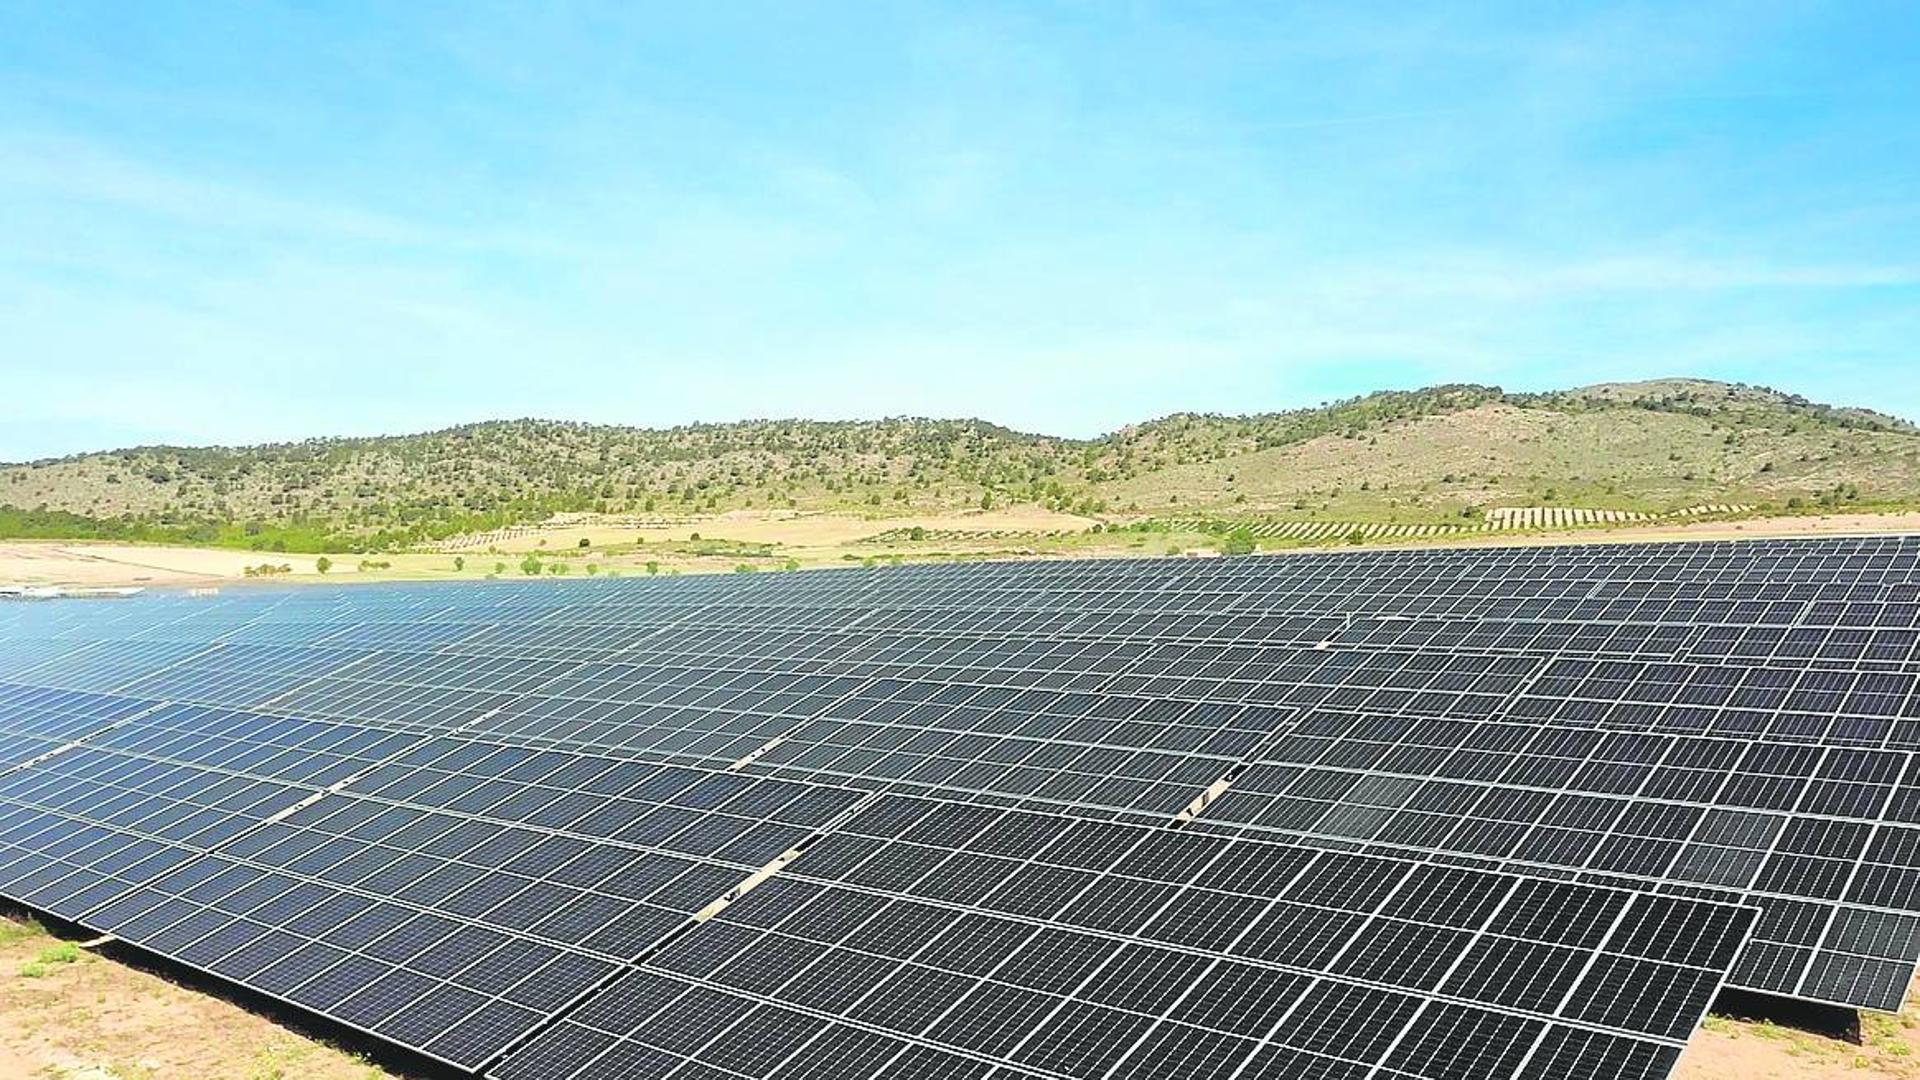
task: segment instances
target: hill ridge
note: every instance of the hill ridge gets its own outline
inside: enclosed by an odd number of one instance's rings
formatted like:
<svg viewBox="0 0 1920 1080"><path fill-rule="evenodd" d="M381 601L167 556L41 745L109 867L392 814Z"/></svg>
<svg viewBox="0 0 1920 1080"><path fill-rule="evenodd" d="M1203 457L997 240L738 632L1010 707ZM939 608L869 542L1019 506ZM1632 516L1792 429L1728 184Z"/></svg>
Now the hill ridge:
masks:
<svg viewBox="0 0 1920 1080"><path fill-rule="evenodd" d="M415 434L331 437L248 446L142 446L0 466L0 536L99 536L281 546L294 550L392 547L574 511L710 513L733 509L839 510L877 516L1027 503L1109 520L1164 514L1349 516L1359 520L1454 521L1493 506L1574 506L1613 511L1662 513L1698 504L1740 504L1785 509L1909 503L1920 499L1920 427L1869 409L1827 405L1761 386L1672 377L1531 393L1466 382L1379 392L1292 410L1236 415L1179 411L1086 439L1027 432L983 420L903 416L871 420L756 419L650 428L534 418L478 421Z"/></svg>

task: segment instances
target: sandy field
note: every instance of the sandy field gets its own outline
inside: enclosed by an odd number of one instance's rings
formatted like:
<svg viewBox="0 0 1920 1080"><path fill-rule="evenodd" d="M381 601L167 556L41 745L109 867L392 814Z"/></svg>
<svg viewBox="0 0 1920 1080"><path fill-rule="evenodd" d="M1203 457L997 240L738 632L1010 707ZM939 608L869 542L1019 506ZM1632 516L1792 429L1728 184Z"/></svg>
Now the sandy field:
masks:
<svg viewBox="0 0 1920 1080"><path fill-rule="evenodd" d="M365 557L384 565L362 569L363 556L338 554L325 578L316 573L316 556L215 549L60 541L0 541L0 586L209 586L248 581L245 569L265 564L289 566L290 573L259 580L300 582L518 576L520 560L530 554L577 575L592 572L643 573L647 566L682 572L725 572L746 560L760 569L777 569L790 562L800 566L840 566L865 559L962 555L1082 557L1159 555L1172 545L1190 554L1213 554L1216 537L1121 532L1089 535L1092 519L1024 507L1000 511L894 518L746 511L638 528L616 528L592 519L475 537L475 546ZM1477 534L1459 538L1365 545L1370 549L1427 546L1499 546L1920 532L1920 512L1878 515L1794 516L1728 521ZM920 541L865 542L883 533L897 534L917 526L945 534ZM1280 551L1354 550L1337 545L1297 547ZM726 545L772 545L755 556ZM718 550L702 553L691 539L696 533Z"/></svg>
<svg viewBox="0 0 1920 1080"><path fill-rule="evenodd" d="M15 916L0 917L0 1078L57 1080L394 1080L395 1074L216 995L198 992L145 970L96 955Z"/></svg>
<svg viewBox="0 0 1920 1080"><path fill-rule="evenodd" d="M51 585L180 585L243 578L245 568L265 564L290 566L295 574L315 574L315 556L185 547L58 542L22 541L0 543L0 584ZM334 562L351 563L348 557L336 556Z"/></svg>
<svg viewBox="0 0 1920 1080"><path fill-rule="evenodd" d="M1909 1006L1898 1015L1862 1013L1857 1043L1782 1025L1710 1016L1690 1040L1672 1080L1920 1080L1920 1003L1920 986L1909 990Z"/></svg>
<svg viewBox="0 0 1920 1080"><path fill-rule="evenodd" d="M845 546L882 532L918 527L976 532L1020 532L1083 531L1095 524L1094 519L1023 506L1003 510L879 518L849 515L784 511L736 511L724 514L645 521L640 528L611 527L584 515L569 515L550 525L521 527L444 546L447 551L494 548L514 554L574 547L584 538L595 548L639 540L652 544L688 540L692 534L751 543L776 543L799 550Z"/></svg>

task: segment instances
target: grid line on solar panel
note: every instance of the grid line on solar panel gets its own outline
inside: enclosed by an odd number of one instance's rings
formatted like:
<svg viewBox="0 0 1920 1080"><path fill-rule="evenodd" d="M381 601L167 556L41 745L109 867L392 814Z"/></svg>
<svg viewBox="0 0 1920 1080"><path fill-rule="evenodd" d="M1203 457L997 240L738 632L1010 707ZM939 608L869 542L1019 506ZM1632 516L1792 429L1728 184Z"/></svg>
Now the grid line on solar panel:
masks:
<svg viewBox="0 0 1920 1080"><path fill-rule="evenodd" d="M185 877L187 893L245 865L213 854L177 865L174 873L89 913L82 921L160 955L330 1018L463 1068L474 1069L500 1046L617 965L445 915L340 892L317 891L309 881L275 882L267 875L231 887L234 896L249 888L269 894L276 909L247 909L216 894L199 903L169 891L169 883Z"/></svg>
<svg viewBox="0 0 1920 1080"><path fill-rule="evenodd" d="M112 744L88 748L127 761L162 767L190 767L201 777L243 780L278 777L267 765L286 759L307 786L323 785L336 798L316 812L343 814L342 800L409 810L426 809L454 819L515 828L528 835L577 838L636 852L660 853L742 869L756 869L855 799L857 792L683 768L652 767L643 770L615 760L437 740L410 741L385 733L344 731L333 725L278 719L266 732L307 731L305 741L341 746L359 741L378 753L339 759L317 752L292 757L275 751L262 760L260 739L229 740L183 719L180 728L161 724L135 741L150 746L155 736L174 739L192 758L171 758ZM632 802L624 796L659 787L662 779L685 794L724 781L723 794L701 798L663 827L659 819L672 801ZM533 780L509 779L512 765L538 761L546 770ZM175 715L206 721L224 716L208 710L169 707ZM510 767L489 776L471 771L490 759L506 760ZM620 806L652 807L652 814L613 812ZM797 808L802 816L793 825L775 821ZM596 831L576 831L591 817ZM451 769L435 765L464 755ZM481 791L490 792L492 801L476 798ZM785 795L769 801L768 791Z"/></svg>
<svg viewBox="0 0 1920 1080"><path fill-rule="evenodd" d="M1878 986L1866 1000L1879 1007L1897 1006L1920 953L1920 894L1911 888L1876 899L1855 889L1875 850L1900 842L1914 850L1920 829L1895 823L1915 816L1893 806L1920 798L1909 754L1808 746L1805 759L1783 758L1781 747L1724 740L1709 744L1729 750L1716 763L1690 736L1605 734L1569 743L1579 732L1504 723L1501 732L1532 731L1534 738L1578 750L1574 757L1535 759L1561 768L1526 778L1529 758L1511 745L1499 754L1472 750L1469 736L1436 740L1440 757L1398 767L1379 752L1419 745L1419 739L1392 740L1377 718L1318 714L1289 735L1299 742L1325 744L1322 756L1298 751L1254 766L1207 808L1212 820L1285 835L1366 842L1387 849L1462 854L1526 870L1596 871L1612 881L1658 886L1680 881L1729 888L1768 908L1770 900L1818 902L1826 910L1811 940L1788 943L1813 946L1839 918L1875 919L1893 954L1860 959L1878 966ZM1830 1001L1797 973L1786 983L1736 972L1735 984ZM1324 738L1334 720L1354 726L1372 723L1383 741L1372 754L1353 753L1368 742ZM1810 850L1802 839L1823 821L1835 827ZM1711 782L1693 793L1675 785L1690 773ZM1600 757L1606 746L1637 746L1613 763ZM1834 862L1834 873L1808 878L1799 868ZM1476 768L1489 761L1499 768L1493 775L1448 766L1462 760ZM1766 782L1743 796L1734 788L1744 779ZM1733 848L1736 827L1759 836ZM1770 940L1764 924L1756 940Z"/></svg>
<svg viewBox="0 0 1920 1080"><path fill-rule="evenodd" d="M18 768L92 735L105 731L159 708L159 703L104 694L60 690L0 683L0 768Z"/></svg>
<svg viewBox="0 0 1920 1080"><path fill-rule="evenodd" d="M1017 1021L1010 1017L1004 1026L1013 1032L1013 1043L988 1052L979 1045L934 1041L941 1052L965 1055L986 1053L989 1060L1006 1061L1009 1055L1017 1055L1056 1019L1072 1014L1062 1031L1093 1021L1096 1016L1104 1018L1103 1024L1095 1024L1097 1030L1110 1034L1114 1032L1112 1022L1125 1022L1143 1030L1127 1032L1137 1037L1120 1042L1121 1059L1102 1058L1102 1068L1122 1069L1121 1061L1134 1054L1136 1048L1158 1038L1164 1042L1221 1036L1220 1032L1209 1032L1204 1023L1189 1016L1177 1015L1180 1005L1190 994L1174 994L1169 1001L1163 993L1161 1001L1147 1011L1127 1005L1125 1001L1110 1001L1098 1005L1074 1000L1079 991L1101 979L1119 959L1121 950L1150 950L1161 953L1166 959L1140 967L1131 957L1124 965L1126 974L1164 972L1167 961L1183 956L1188 956L1187 974L1191 975L1196 968L1204 968L1209 975L1218 964L1233 964L1239 971L1256 972L1260 969L1238 957L1229 958L1218 952L1167 947L1167 943L1149 939L1123 940L1114 945L1111 935L1102 935L1077 926L1070 932L1078 939L1089 942L1107 941L1106 954L1090 964L1087 958L1099 955L1082 950L1060 955L1057 951L1044 953L1054 961L1037 965L1029 963L1020 971L1014 971L1032 943L1044 939L1051 943L1061 940L1061 925L1044 919L1027 920L1005 919L1005 923L1016 928L1014 937L989 937L979 939L982 945L996 940L1005 944L988 948L981 954L977 974L1003 973L1015 982L1003 983L987 979L979 985L1000 992L1021 994L1043 1003L1038 1011L1022 1012ZM705 988L719 990L791 1012L807 1015L831 1024L866 1024L875 1028L876 1033L896 1038L906 1037L924 1041L923 1033L940 1030L944 1017L952 1018L961 1007L960 997L950 995L938 1012L918 1022L914 1030L904 1035L898 1030L897 1015L905 1001L897 1001L878 1017L865 1019L816 1008L797 1002L781 986L795 986L805 976L795 975L783 958L793 951L766 944L774 935L784 933L784 927L805 912L820 907L821 896L848 896L845 881L818 886L784 875L720 916L721 930L727 923L744 921L747 926L762 928L763 936L750 946L730 945L723 937L717 963L702 952L702 936L721 933L710 923L684 938L693 948L690 958L669 956L659 962L649 962L649 971L665 965L671 974L683 979L699 982L686 968L697 970L703 966L715 969L722 982L705 981ZM871 908L856 904L849 910L843 902L833 907L826 932L815 931L811 939L821 943L813 949L828 949L833 955L861 957L883 963L882 971L848 974L843 966L838 977L829 975L815 981L816 989L808 993L853 993L862 998L881 992L892 981L875 979L885 973L885 964L917 964L930 952L941 948L936 943L947 939L947 924L917 919L883 918ZM505 1077L574 1075L590 1075L586 1061L576 1062L568 1069L554 1069L549 1051L537 1046L529 1055L508 1059L506 1068L498 1074ZM1070 1069L1047 1068L1045 1054L1063 1052L1072 1045L1074 1061L1090 1049L1080 1044L1058 1042L1057 1038L1067 1038L1057 1031L1045 1047L1034 1045L1034 1052L1041 1059L1016 1062L1023 1074L1032 1069L1040 1069L1044 1075L1078 1075ZM848 927L854 927L855 935L871 932L874 926L897 926L901 932L899 952L880 945L866 949L852 948L841 941ZM552 1039L562 1045L557 1055L564 1058L577 1052L581 1041L578 1022L590 1022L597 1004L590 1001L580 1015L572 1015ZM1007 821L1020 821L1023 816L1015 815L998 821L991 815L984 817L975 814L972 818L977 836L993 835L992 844L1007 844L1007 832L1020 832L1003 828ZM1416 926L1420 923L1389 918L1381 913L1395 903L1400 890L1409 887L1412 877L1399 877L1387 895L1377 898L1367 906L1381 922L1392 922L1398 925ZM1324 1054L1326 1047L1299 1046L1287 1048L1286 1053L1294 1057L1323 1056L1330 1061L1346 1060L1350 1064L1360 1064L1367 1059L1343 1059L1337 1054ZM1238 1040L1237 1049L1224 1064L1229 1067L1243 1056L1257 1054L1262 1045L1249 1040L1248 1033L1232 1036ZM1703 972L1711 985L1693 987L1692 1003L1704 1010L1705 998L1718 983L1718 972ZM1169 880L1184 880L1217 863L1220 852L1214 852L1215 859L1200 858L1183 873L1174 873ZM954 1030L974 1033L970 1037L993 1038L990 1033L1002 1025L990 1025L983 1030L969 1020ZM1514 890L1524 887L1520 879L1508 877L1505 891L1493 900L1493 909L1504 905ZM1222 925L1230 929L1224 940L1238 941L1250 932L1252 924L1241 924L1235 930L1235 923L1230 920ZM895 892L882 892L876 899L879 903L908 903L904 884ZM877 831L910 835L915 824L895 821ZM611 1037L620 1033L601 1031L598 1052L617 1052ZM1340 982L1349 988L1337 993L1378 993L1350 979ZM723 972L738 968L749 980L745 987L725 976ZM1074 895L1081 896L1098 887L1099 875L1089 875L1088 881ZM1100 850L1100 845L1084 843L1079 844L1082 859L1086 860ZM1310 872L1312 862L1303 862L1289 878L1296 881ZM1401 1015L1399 1019L1407 1022L1410 1028L1418 1028L1425 1013L1421 1011L1417 1016ZM1696 1014L1668 1020L1683 1029L1698 1019ZM1166 895L1156 913L1165 913L1173 908L1173 895ZM1286 1026L1283 1017L1266 1036L1268 1043ZM1152 864L1170 870L1180 863L1169 864L1162 858L1149 858ZM911 981L919 982L933 977L940 969L935 966ZM1360 932L1355 933L1338 952L1343 956L1352 948ZM1598 1029L1589 1018L1573 1018L1569 1023ZM1671 1041L1677 1035L1663 1034L1650 1037L1652 1042ZM941 839L948 847L954 844L955 838L943 829ZM950 816L958 812L965 821L970 812L949 810L935 812ZM792 940L798 944L810 939L802 930ZM1134 830L1136 836L1156 835L1155 830ZM1022 990L1021 986L1050 987L1050 991ZM763 985L763 973L774 976L774 982ZM1722 943L1723 950L1737 944L1737 938ZM1055 969L1066 971L1067 979L1061 983ZM970 948L951 956L962 957L974 954ZM1431 1048L1423 1041L1419 1053L1431 1053ZM1029 830L1028 836L1042 835L1048 830ZM636 1032L635 1037L645 1040L652 1037L643 1032ZM1403 998L1409 1008L1415 1004L1415 998ZM975 970L967 961L963 961L962 970ZM897 817L901 803L895 802L892 811ZM1306 859L1321 859L1321 855L1307 853ZM1092 865L1103 865L1105 860L1092 858ZM802 864L815 855L811 852L800 859ZM1188 991L1198 991L1199 984L1187 985ZM764 1073L749 1071L739 1075L758 1076ZM1263 1032L1257 1028L1249 1034L1258 1038ZM801 894L798 903L790 899L797 891ZM1331 968L1340 962L1337 958L1324 966ZM754 958L762 953L772 954L759 961ZM1395 910L1392 915L1407 915L1407 911ZM730 964L725 961L729 954L737 959ZM1266 1017L1260 1017L1260 1027L1264 1030ZM1204 844L1209 842L1200 838L1191 842ZM1069 960L1074 955L1081 956L1080 962ZM1325 979L1330 986L1340 979ZM959 918L979 918L970 913ZM1243 879L1246 873L1244 867L1239 872ZM1285 849L1299 854L1301 849ZM1449 965L1449 973L1459 965ZM882 930L882 941L889 931ZM1144 1075L1163 1075L1159 1071ZM874 1075L892 1075L889 1071ZM1049 842L1042 838L1040 847ZM1420 903L1413 898L1408 904Z"/></svg>
<svg viewBox="0 0 1920 1080"><path fill-rule="evenodd" d="M706 634L692 650L646 650L649 659L727 655L735 628L752 629L755 649L775 653L781 637L767 627L806 628L792 633L817 633L825 627L878 625L855 608L908 613L900 618L942 633L963 622L977 640L932 635L913 646L919 653L877 653L923 666L943 652L962 651L965 661L939 670L987 686L1015 686L1057 678L1087 650L1032 638L1117 628L1154 645L1119 678L1155 679L1154 688L1203 696L1244 694L1238 684L1265 678L1265 656L1216 641L1272 632L1276 624L1258 609L1297 605L1347 612L1343 631L1358 625L1351 611L1396 609L1491 622L1540 611L1538 598L1557 595L1564 611L1595 626L1566 642L1546 642L1547 635L1569 632L1502 626L1486 656L1518 643L1515 634L1531 634L1526 645L1555 644L1558 653L1535 650L1545 656L1658 657L1674 638L1658 622L1685 614L1710 623L1706 610L1682 606L1686 586L1655 580L1675 568L1727 574L1721 598L1740 593L1762 598L1719 609L1724 616L1782 625L1743 630L1730 651L1746 668L1764 645L1767 661L1789 671L1884 662L1902 639L1863 637L1865 627L1900 621L1904 613L1865 606L1884 598L1878 592L1862 595L1858 584L1837 590L1820 575L1852 570L1853 555L1808 557L1824 547L1741 548L1743 562L1697 551L1680 560L1648 549L1644 565L1624 565L1616 552L1601 556L1522 555L1495 559L1320 556L1300 566L1176 566L1169 582L1167 565L906 572L899 575L851 575L841 582L700 583L667 585L676 603L629 603L639 590L565 588L545 595L519 589L479 603L464 600L437 606L420 591L397 590L370 598L387 619L354 616L363 598L331 605L280 599L271 610L292 629L271 629L246 601L225 605L210 619L119 618L140 636L212 629L234 642L249 634L311 642L362 636L395 646L415 671L440 657L412 650L431 645L441 654L483 637L487 620L550 619L540 633L589 634L642 616L659 622L641 637L627 636L615 651L638 660L637 640L663 640L666 626L696 631L674 636L681 642ZM1442 708L1400 691L1434 692L1433 683L1420 684L1434 638L1408 650L1401 635L1392 648L1352 647L1380 678L1319 680L1333 692L1358 692L1360 684L1384 691L1365 703L1387 705L1408 722L1470 702L1454 697ZM473 699L421 693L395 704L382 720L428 727L474 715L461 707ZM1887 928L1857 923L1847 911L1821 911L1821 924L1838 944L1870 949ZM1566 584L1521 590L1521 600L1489 595L1488 586L1529 580L1522 568L1557 567ZM777 671L786 666L818 671L823 654L795 647L770 661L719 665ZM1843 691L1829 674L1795 674L1795 690L1828 695L1859 692L1860 678ZM1861 565L1885 581L1898 553L1911 565L1911 546L1866 545L1880 563ZM752 720L687 721L681 728L722 727L738 742L764 733ZM1849 979L1841 958L1861 955L1838 947L1823 951L1821 979ZM335 621L325 634L304 633L292 624L316 611L328 611ZM1708 651L1711 629L1690 629L1673 655ZM473 630L414 630L411 623L444 618ZM713 675L690 670L687 692L698 693ZM1846 887L1867 877L1864 860L1850 866ZM375 702L392 689L375 684L359 692ZM1218 608L1246 615L1221 621L1208 614ZM1804 715L1846 699L1819 699ZM1815 968L1803 963L1798 978L1812 981ZM1627 707L1597 694L1588 703ZM1087 609L1098 609L1099 625L1083 621ZM1452 576L1420 580L1438 566ZM223 685L219 693L242 693L248 687ZM1866 656L1868 648L1886 648L1881 660ZM1780 557L1755 570L1767 551ZM1105 691L1116 684L1104 676L1097 686ZM892 606L874 604L880 596L894 599ZM703 751L730 744L701 744Z"/></svg>
<svg viewBox="0 0 1920 1080"><path fill-rule="evenodd" d="M446 925L460 924L526 937L516 928L478 918L463 920L458 913L439 907L412 904L405 899L403 889L361 889L326 878L324 867L308 867L318 873L302 874L282 865L262 865L258 859L236 856L231 849L244 844L249 836L258 836L261 830L304 827L293 819L308 811L325 814L323 821L343 813L338 801L345 797L336 791L326 793L333 802L307 800L294 815L277 814L219 842L209 854L185 849L201 858L183 865L175 858L166 869L174 876L187 876L191 887L205 886L194 878L207 876L209 867L218 865L228 871L251 871L289 880L294 888L304 885L328 887L336 899L404 911L410 919L434 918ZM196 900L163 908L149 902L155 894L167 890L165 874L157 881L120 879L128 888L76 914L81 922L117 933L138 944L169 955L192 955L191 951L222 928L207 925L203 917L215 910L199 903L199 899L219 902L221 894L202 895ZM357 949L340 942L326 946L324 955L329 962L309 970L296 967L294 977L283 986L264 988L282 998L307 1007L326 1006L326 1001L316 1002L311 995L329 992L329 987L356 985L331 972L373 964L373 959ZM655 927L663 931L668 923L683 923L690 911L739 880L741 871L727 873L724 881L711 878L693 883L696 890L688 901L668 913L672 916ZM243 906L227 915L229 923L242 923L259 932L278 931L272 922L252 918L250 909ZM222 964L225 953L216 953L197 964L218 974L233 975ZM380 1031L387 1014L363 1016L358 1027ZM469 1053L446 1059L472 1068L485 1058ZM561 941L555 943L576 951L587 947L581 943ZM182 926L199 926L200 936L178 930ZM395 977L412 969L388 964ZM472 866L477 871L486 871L492 863L484 862ZM142 885L147 891L135 898L131 888ZM520 1017L522 1027L533 1021L530 1015ZM136 829L119 829L125 833L139 835ZM343 858L357 857L361 852L346 853ZM747 780L748 786L767 783ZM574 992L585 993L581 987L570 987ZM443 1053L429 1049L429 1053L444 1057ZM152 915L157 909L163 911L159 917ZM603 968L613 960L600 961ZM630 950L614 950L617 955ZM511 1006L524 1013L522 1006ZM350 1005L355 998L344 999Z"/></svg>
<svg viewBox="0 0 1920 1080"><path fill-rule="evenodd" d="M563 1007L618 967L615 962L447 914L311 888L307 881L280 882L268 875L234 887L232 895L263 882L280 909L248 910L215 894L204 905L162 896L151 908L108 911L93 916L137 944L307 1008L345 1019L358 1027L470 1069L555 1009ZM419 1010L411 995L395 997L377 989L381 983L407 985L417 994L436 990L447 1008L465 1006L470 1032L448 1025L418 1029ZM180 870L185 877L231 873L237 864L214 855ZM343 928L320 927L287 911L290 896ZM491 1013L476 1025L474 1015Z"/></svg>
<svg viewBox="0 0 1920 1080"><path fill-rule="evenodd" d="M346 731L335 725L161 703L39 757L30 768L0 774L0 797L13 806L57 814L87 826L105 825L135 839L133 847L161 843L192 852L217 850L306 806L374 766L417 741L373 732L323 738L323 734ZM68 918L81 918L113 896L98 891L118 877L97 875L78 892L49 893L63 879L89 874L87 867L77 867L21 896ZM115 743L130 740L151 746L158 737L186 755L175 760ZM93 767L85 789L57 785L85 765ZM255 791L265 792L274 805L269 811L261 800L231 804L222 801ZM142 832L113 816L136 812L132 825L160 821L159 832ZM228 739L215 729L246 727L253 739ZM34 872L45 872L45 854L9 842L14 851L43 860ZM291 747L273 747L273 738L298 732L303 736ZM184 818L167 819L168 803L190 808ZM318 740L349 754L326 753L313 746L300 746ZM177 780L171 787L149 789L162 778ZM28 796L63 798L52 802L36 801ZM90 896L86 904L74 907L78 896ZM173 793L190 787L186 797L175 798Z"/></svg>
<svg viewBox="0 0 1920 1080"><path fill-rule="evenodd" d="M1045 843L1014 862L1027 870L1052 872L1054 889L1015 881L1012 869L988 884L1004 885L1009 890L997 907L939 894L951 890L952 882L930 895L913 894L917 903L949 912L980 914L1038 929L1053 925L1050 916L1021 908L1021 904L1038 903L1050 911L1071 909L1082 893L1061 897L1056 892L1062 873L1067 881L1078 881L1082 888L1144 888L1158 893L1166 881L1129 863L1129 858L1150 860L1167 853L1142 850L1142 845L1210 842L1202 838L1141 826L1112 826L1061 820L1048 823L1040 833L1087 836L1095 828L1108 831L1091 834L1133 838L1115 857L1096 852L1091 858L1098 864L1104 858L1108 867L1096 875L1068 861L1041 858ZM839 849L860 838L875 839L857 820L829 837L784 871L781 879L881 897L894 897L918 882L931 883L936 866L949 868L943 859L956 843L956 837L942 832L937 842L919 843L892 836L878 848L859 853L860 862L844 868L838 864L848 857ZM1174 938L1142 936L1136 931L1125 931L1097 923L1075 925L1079 933L1116 942L1148 942L1171 951L1210 956L1210 949ZM921 811L950 821L991 822L999 828L1016 821L1031 823L1041 819L1037 815L999 812L967 813L975 808L930 804ZM1237 888L1222 885L1209 891L1225 896L1277 901L1279 897L1266 895L1273 883L1243 878ZM1265 956L1250 955L1241 959L1250 965L1310 976L1320 969ZM1401 884L1415 880L1418 863L1398 858L1389 862L1407 870L1396 881ZM1158 907L1144 914L1130 907L1126 916L1145 927L1164 911ZM1005 835L982 840L995 848L1025 846ZM883 876L876 882L853 877L862 866L877 868ZM1260 844L1255 847L1275 857L1303 850ZM1305 859L1331 860L1344 857L1307 849ZM1525 881L1516 874L1494 874L1501 881ZM874 852L883 848L891 861L882 865ZM1343 951L1326 958L1330 965L1340 963ZM1074 855L1071 847L1057 840L1049 842ZM1213 854L1215 860L1224 859L1224 846ZM1025 829L1029 843L1037 830ZM1365 983L1364 979L1346 976L1346 981ZM1171 919L1166 932L1178 932ZM904 851L918 852L917 857L904 857ZM903 864L907 869L905 879L899 875ZM1248 858L1240 848L1235 858Z"/></svg>

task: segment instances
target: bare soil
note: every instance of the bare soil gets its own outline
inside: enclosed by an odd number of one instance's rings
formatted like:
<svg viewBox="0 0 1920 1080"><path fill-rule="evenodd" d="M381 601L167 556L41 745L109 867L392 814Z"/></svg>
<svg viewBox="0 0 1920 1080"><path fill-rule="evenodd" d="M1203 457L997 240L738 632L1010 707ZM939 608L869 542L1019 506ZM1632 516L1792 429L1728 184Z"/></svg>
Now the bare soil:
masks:
<svg viewBox="0 0 1920 1080"><path fill-rule="evenodd" d="M316 556L170 546L64 542L21 541L0 543L0 584L63 585L179 585L243 578L247 568L263 565L287 566L296 574L315 574Z"/></svg>
<svg viewBox="0 0 1920 1080"><path fill-rule="evenodd" d="M1028 507L880 518L786 511L740 511L639 528L619 528L587 517L514 530L514 536L485 537L483 546L426 553L330 556L330 573L319 575L316 556L203 548L62 541L0 541L0 585L126 586L215 586L247 580L246 569L264 564L291 568L262 581L414 580L521 576L521 560L529 555L573 574L658 571L725 572L746 561L759 569L836 565L897 555L910 561L956 557L1090 557L1212 553L1217 536L1121 532L1091 533L1092 519ZM1485 546L1920 532L1920 512L1779 517L1539 531L1481 533L1400 543L1369 543L1366 547ZM931 534L922 542L896 539L917 525ZM702 553L692 536L719 543L720 551ZM757 555L728 549L728 544L765 547ZM881 545L870 541L882 533L894 538ZM1308 546L1292 550L1325 551L1329 548Z"/></svg>
<svg viewBox="0 0 1920 1080"><path fill-rule="evenodd" d="M516 554L574 547L583 538L596 548L639 539L652 544L688 540L692 534L751 543L771 543L798 550L839 548L883 532L916 527L984 532L1023 532L1082 531L1096 523L1093 519L1026 506L1001 510L909 515L875 518L846 514L784 511L739 511L695 517L636 530L609 528L585 516L537 528L514 530L521 535L499 542L499 550Z"/></svg>
<svg viewBox="0 0 1920 1080"><path fill-rule="evenodd" d="M398 1076L344 1050L297 1032L231 1001L176 984L156 974L97 955L14 915L0 916L0 1077L21 1080L397 1080Z"/></svg>
<svg viewBox="0 0 1920 1080"><path fill-rule="evenodd" d="M1754 1022L1711 1016L1691 1038L1673 1080L1920 1080L1920 995L1910 991L1908 1007L1897 1015L1861 1014L1859 1041L1855 1042L1768 1022Z"/></svg>

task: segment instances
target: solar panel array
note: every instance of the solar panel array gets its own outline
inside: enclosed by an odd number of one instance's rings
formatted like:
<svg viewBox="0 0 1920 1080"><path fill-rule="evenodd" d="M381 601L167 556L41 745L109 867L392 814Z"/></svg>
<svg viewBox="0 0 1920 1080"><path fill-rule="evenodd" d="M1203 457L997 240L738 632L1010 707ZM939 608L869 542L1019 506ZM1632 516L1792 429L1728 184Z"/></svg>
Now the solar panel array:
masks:
<svg viewBox="0 0 1920 1080"><path fill-rule="evenodd" d="M661 580L285 589L0 606L0 894L493 1080L599 1077L1277 1078L1662 1077L1722 985L1862 1008L1898 1008L1920 955L1920 539L1848 539L1298 555L1281 558L964 565Z"/></svg>

